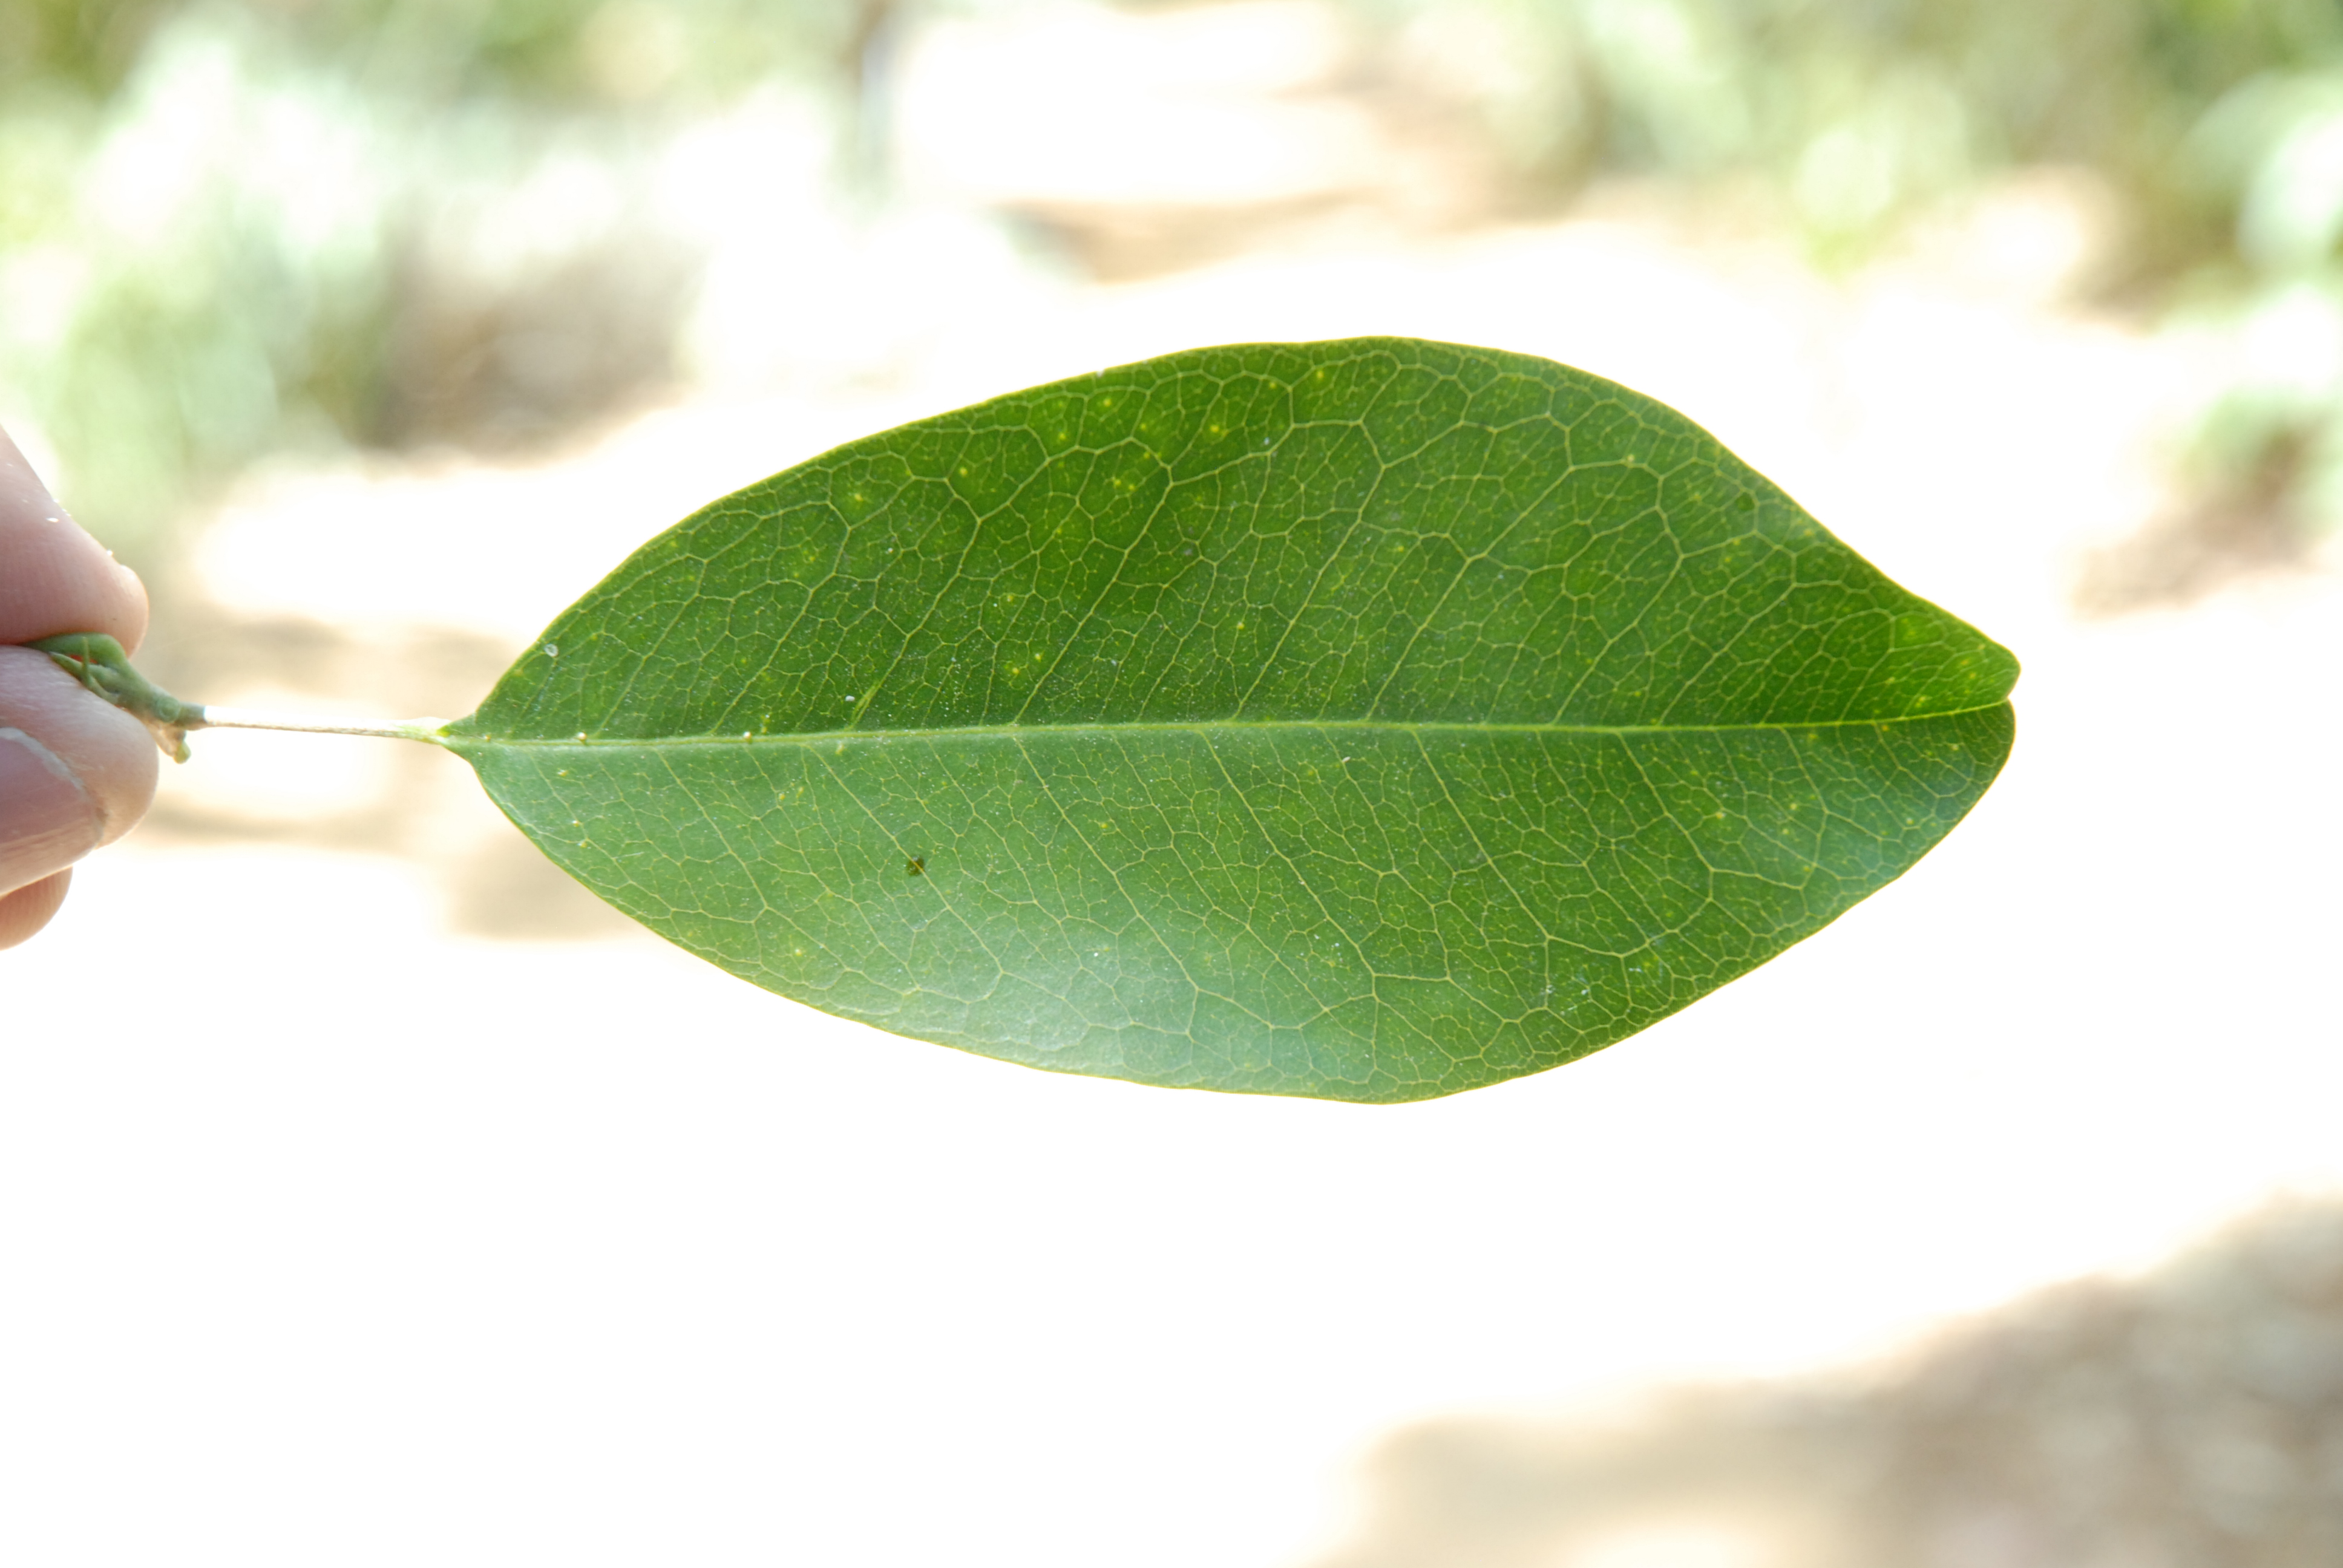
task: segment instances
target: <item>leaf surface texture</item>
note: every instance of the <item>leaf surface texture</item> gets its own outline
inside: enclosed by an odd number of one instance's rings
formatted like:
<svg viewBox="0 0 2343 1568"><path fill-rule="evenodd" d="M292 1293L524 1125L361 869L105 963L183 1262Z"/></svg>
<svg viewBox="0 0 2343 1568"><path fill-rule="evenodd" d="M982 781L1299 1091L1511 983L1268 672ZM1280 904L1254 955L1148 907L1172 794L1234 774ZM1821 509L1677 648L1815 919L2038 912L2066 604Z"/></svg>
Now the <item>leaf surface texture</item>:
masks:
<svg viewBox="0 0 2343 1568"><path fill-rule="evenodd" d="M450 737L500 806L559 864L628 914L738 975L801 1001L905 1034L1041 1067L1176 1085L1388 1102L1444 1094L1548 1068L1622 1039L1759 964L1906 870L1972 807L2008 754L2016 660L1973 628L1890 582L1699 427L1656 402L1577 370L1515 355L1398 338L1194 350L1018 394L855 442L719 501L653 540L555 622Z"/></svg>

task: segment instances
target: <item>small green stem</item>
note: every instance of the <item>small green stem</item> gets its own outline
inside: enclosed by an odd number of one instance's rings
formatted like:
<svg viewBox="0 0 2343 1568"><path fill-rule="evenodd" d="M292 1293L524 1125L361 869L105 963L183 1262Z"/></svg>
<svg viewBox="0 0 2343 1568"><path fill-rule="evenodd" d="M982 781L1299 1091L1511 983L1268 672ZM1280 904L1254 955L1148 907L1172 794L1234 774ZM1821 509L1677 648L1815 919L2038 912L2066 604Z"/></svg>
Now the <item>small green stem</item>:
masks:
<svg viewBox="0 0 2343 1568"><path fill-rule="evenodd" d="M221 706L207 706L203 709L205 728L229 728L359 736L407 739L438 745L447 720L434 718L384 721L346 717L297 715Z"/></svg>
<svg viewBox="0 0 2343 1568"><path fill-rule="evenodd" d="M428 718L386 722L323 716L314 718L183 702L136 672L116 638L98 634L69 634L38 640L26 646L45 653L89 690L137 718L150 729L164 752L181 763L188 760L187 731L207 728L237 728L367 736L438 743L446 721Z"/></svg>

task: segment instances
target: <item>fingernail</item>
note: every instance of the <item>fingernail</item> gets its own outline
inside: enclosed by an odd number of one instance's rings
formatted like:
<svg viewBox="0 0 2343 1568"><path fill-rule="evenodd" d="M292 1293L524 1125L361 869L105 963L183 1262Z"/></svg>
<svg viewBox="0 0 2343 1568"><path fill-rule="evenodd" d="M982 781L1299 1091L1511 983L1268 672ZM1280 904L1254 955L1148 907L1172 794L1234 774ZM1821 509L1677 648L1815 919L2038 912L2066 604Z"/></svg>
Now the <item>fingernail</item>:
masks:
<svg viewBox="0 0 2343 1568"><path fill-rule="evenodd" d="M65 764L47 748L22 730L0 726L0 892L12 891L70 865L95 848L103 831L102 812Z"/></svg>

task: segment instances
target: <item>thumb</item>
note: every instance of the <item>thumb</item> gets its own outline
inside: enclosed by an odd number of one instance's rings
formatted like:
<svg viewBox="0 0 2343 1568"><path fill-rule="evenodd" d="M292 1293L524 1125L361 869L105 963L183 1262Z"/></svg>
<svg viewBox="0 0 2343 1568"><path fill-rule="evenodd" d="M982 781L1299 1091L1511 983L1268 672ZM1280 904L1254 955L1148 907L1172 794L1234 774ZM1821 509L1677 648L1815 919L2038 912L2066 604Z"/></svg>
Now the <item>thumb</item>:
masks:
<svg viewBox="0 0 2343 1568"><path fill-rule="evenodd" d="M155 790L158 754L145 728L133 717L92 698L45 655L24 647L0 647L0 896L31 890L93 849L119 837L143 814ZM0 945L6 945L8 928L21 926L18 940L40 922L25 923L34 904L62 897L62 886L36 896L0 900Z"/></svg>

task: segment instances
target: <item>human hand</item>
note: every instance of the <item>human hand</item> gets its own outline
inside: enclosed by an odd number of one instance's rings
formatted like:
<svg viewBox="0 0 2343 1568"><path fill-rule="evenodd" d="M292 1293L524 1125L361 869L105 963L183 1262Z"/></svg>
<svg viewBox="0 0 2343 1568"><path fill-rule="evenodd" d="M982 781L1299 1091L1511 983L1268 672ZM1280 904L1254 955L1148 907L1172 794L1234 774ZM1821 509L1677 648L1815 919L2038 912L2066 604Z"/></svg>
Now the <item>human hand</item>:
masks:
<svg viewBox="0 0 2343 1568"><path fill-rule="evenodd" d="M10 439L0 430L0 950L23 942L46 924L65 898L72 862L129 830L151 802L158 768L156 745L139 720L84 689L46 654L15 644L71 632L106 632L134 651L146 628L147 607L144 586L69 519Z"/></svg>

